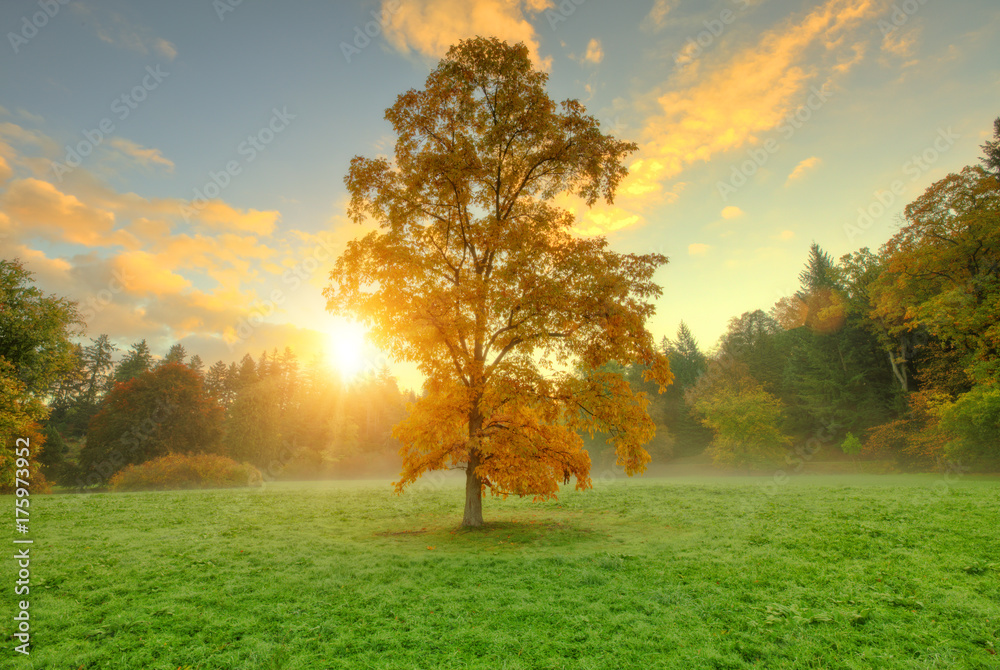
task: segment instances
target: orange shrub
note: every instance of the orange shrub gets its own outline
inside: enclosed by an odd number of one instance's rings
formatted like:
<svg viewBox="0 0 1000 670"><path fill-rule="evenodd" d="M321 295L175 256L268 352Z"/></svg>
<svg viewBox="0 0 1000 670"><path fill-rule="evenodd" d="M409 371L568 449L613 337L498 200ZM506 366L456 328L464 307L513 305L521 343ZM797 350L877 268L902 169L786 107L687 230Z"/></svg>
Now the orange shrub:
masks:
<svg viewBox="0 0 1000 670"><path fill-rule="evenodd" d="M250 464L241 464L227 457L210 454L169 454L138 465L130 465L114 475L109 482L109 487L115 491L184 489L193 488L225 488L262 485L262 474Z"/></svg>
<svg viewBox="0 0 1000 670"><path fill-rule="evenodd" d="M899 466L908 470L927 470L944 457L948 436L940 429L937 409L947 402L947 396L931 389L912 393L907 398L908 408L903 417L868 429L862 454L868 458L894 459Z"/></svg>

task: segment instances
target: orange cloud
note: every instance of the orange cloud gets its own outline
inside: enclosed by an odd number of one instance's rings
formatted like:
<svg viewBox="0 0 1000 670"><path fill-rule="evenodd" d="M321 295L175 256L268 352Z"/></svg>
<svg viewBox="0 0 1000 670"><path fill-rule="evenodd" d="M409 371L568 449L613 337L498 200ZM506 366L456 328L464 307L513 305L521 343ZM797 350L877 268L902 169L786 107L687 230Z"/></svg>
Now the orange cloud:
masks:
<svg viewBox="0 0 1000 670"><path fill-rule="evenodd" d="M35 233L52 240L75 243L87 246L106 246L119 245L134 248L138 241L127 231L114 229L115 217L112 212L87 205L73 195L64 194L49 183L33 178L15 180L0 198L0 208L10 219L22 238Z"/></svg>
<svg viewBox="0 0 1000 670"><path fill-rule="evenodd" d="M699 71L693 73L682 69L675 79L675 87L656 100L663 113L650 119L644 130L643 155L661 160L666 176L677 174L690 163L709 160L715 154L758 142L763 133L777 129L810 93L810 85L819 80L822 73L822 58L811 59L811 49L818 46L836 53L843 45L841 38L864 22L873 19L886 5L886 0L828 0L798 21L793 20L765 34L758 43L737 53L717 67L704 72L702 59L698 61Z"/></svg>
<svg viewBox="0 0 1000 670"><path fill-rule="evenodd" d="M583 60L590 63L599 64L604 59L604 53L600 39L592 38L588 44Z"/></svg>
<svg viewBox="0 0 1000 670"><path fill-rule="evenodd" d="M213 229L246 232L261 235L271 235L280 216L279 212L274 210L262 211L252 209L240 211L222 200L216 199L202 202L195 205L184 208L186 218L192 218Z"/></svg>
<svg viewBox="0 0 1000 670"><path fill-rule="evenodd" d="M143 295L147 294L161 298L166 295L178 293L191 286L191 282L182 276L171 271L162 259L143 251L132 251L116 256L111 263L112 269L118 272L125 290L130 293Z"/></svg>
<svg viewBox="0 0 1000 670"><path fill-rule="evenodd" d="M799 162L786 179L785 185L787 186L793 182L802 178L806 172L819 165L822 161L817 156L813 156Z"/></svg>
<svg viewBox="0 0 1000 670"><path fill-rule="evenodd" d="M382 0L382 14L388 17L385 27L385 37L392 46L404 54L416 53L423 56L439 58L445 55L450 47L461 40L477 36L494 36L511 43L522 42L528 47L533 62L547 70L551 60L540 58L538 38L529 18L555 6L549 0L436 0Z"/></svg>
<svg viewBox="0 0 1000 670"><path fill-rule="evenodd" d="M150 148L146 148L130 140L120 137L113 137L108 145L118 151L123 155L131 159L136 163L144 167L149 167L157 164L163 166L168 172L172 172L174 168L174 163L163 156L159 149Z"/></svg>
<svg viewBox="0 0 1000 670"><path fill-rule="evenodd" d="M864 47L849 39L855 30L873 27L875 18L889 6L890 0L828 0L805 15L796 16L764 34L755 44L734 53L721 52L721 60L703 57L677 69L653 102L657 112L647 118L640 136L640 149L618 191L616 206L621 210L613 220L617 224L630 219L639 223L650 208L676 200L677 194L666 190L664 183L695 163L706 162L721 153L760 143L766 133L790 128L789 117L807 103L814 109L834 92L826 88L834 76L843 74L864 56ZM642 109L649 101L639 98L633 105ZM672 3L656 4L662 10Z"/></svg>

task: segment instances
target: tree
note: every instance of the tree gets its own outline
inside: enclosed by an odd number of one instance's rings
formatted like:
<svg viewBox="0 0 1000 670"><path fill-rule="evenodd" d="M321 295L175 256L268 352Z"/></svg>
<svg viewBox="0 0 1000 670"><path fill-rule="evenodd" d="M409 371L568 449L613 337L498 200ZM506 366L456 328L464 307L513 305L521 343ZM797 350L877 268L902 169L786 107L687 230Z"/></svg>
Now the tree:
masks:
<svg viewBox="0 0 1000 670"><path fill-rule="evenodd" d="M84 403L95 404L103 394L110 390L113 384L114 355L117 349L107 334L102 334L96 340L91 338L91 345L83 349L83 357L86 373L86 383L83 397Z"/></svg>
<svg viewBox="0 0 1000 670"><path fill-rule="evenodd" d="M86 443L80 454L80 462L87 485L100 483L128 464L137 464L171 453L216 452L220 443L223 409L205 394L200 377L187 367L179 364L164 364L118 385L105 397L100 410L90 422Z"/></svg>
<svg viewBox="0 0 1000 670"><path fill-rule="evenodd" d="M236 460L264 467L280 452L286 431L280 406L280 385L274 377L267 377L241 389L230 408L226 423L224 444L226 455Z"/></svg>
<svg viewBox="0 0 1000 670"><path fill-rule="evenodd" d="M197 355L192 356L188 364L191 369L197 373L201 374L204 369L204 363L200 356L196 354Z"/></svg>
<svg viewBox="0 0 1000 670"><path fill-rule="evenodd" d="M923 330L941 342L940 352L953 355L952 373L964 376L965 391L975 382L995 380L1000 372L1000 190L997 179L979 167L966 167L958 174L951 174L929 187L923 195L904 209L906 224L882 247L887 266L872 287L873 317L882 321L892 337L902 336Z"/></svg>
<svg viewBox="0 0 1000 670"><path fill-rule="evenodd" d="M952 438L945 449L947 455L971 466L989 472L995 472L1000 462L1000 390L997 386L977 385L954 402L942 405L938 410L942 430Z"/></svg>
<svg viewBox="0 0 1000 670"><path fill-rule="evenodd" d="M708 451L716 464L740 467L752 467L778 462L791 440L781 432L783 413L780 400L746 377L743 383L721 385L715 392L697 399L693 405L705 426L713 431L714 437Z"/></svg>
<svg viewBox="0 0 1000 670"><path fill-rule="evenodd" d="M185 348L181 343L176 343L171 346L164 358L162 359L161 364L169 364L173 363L180 364L184 364L187 357L187 353Z"/></svg>
<svg viewBox="0 0 1000 670"><path fill-rule="evenodd" d="M980 159L984 169L992 173L995 179L1000 183L1000 117L997 117L994 122L994 140L985 142L982 146L984 156Z"/></svg>
<svg viewBox="0 0 1000 670"><path fill-rule="evenodd" d="M37 398L44 397L61 376L74 368L76 347L70 339L81 332L82 325L75 302L53 295L47 295L33 285L32 274L17 260L0 259L0 357L12 365L14 374L24 385L24 390Z"/></svg>
<svg viewBox="0 0 1000 670"><path fill-rule="evenodd" d="M149 371L152 366L152 355L149 347L145 339L131 345L130 350L120 362L115 369L114 380L117 383L124 383Z"/></svg>
<svg viewBox="0 0 1000 670"><path fill-rule="evenodd" d="M217 400L221 404L225 407L229 406L232 400L227 391L227 380L229 372L228 367L223 361L219 360L209 368L205 374L204 383L206 393Z"/></svg>
<svg viewBox="0 0 1000 670"><path fill-rule="evenodd" d="M638 147L604 134L578 101L568 100L557 106L544 91L547 75L532 68L526 47L480 37L456 44L428 77L424 89L404 92L385 114L397 136L394 161L354 157L345 181L351 197L348 214L357 224L372 219L379 229L349 243L333 269L325 294L329 311L351 314L370 328L369 337L396 360L415 362L426 378L424 393L394 433L402 445L403 469L395 490L400 492L427 471L453 467L466 470L465 526L481 526L481 493L553 496L572 475L579 490L590 487L590 462L575 429L612 433L620 463L629 475L643 470L650 457L642 446L655 432L642 394L634 394L622 376L598 371L608 361L643 363L662 390L672 379L666 358L657 351L644 323L654 310L649 300L661 292L651 278L665 256L611 253L603 236L585 239L572 235L573 214L550 203L559 194L574 194L590 206L602 197L609 203L626 171L623 160ZM567 370L579 361L587 372L582 378Z"/></svg>
<svg viewBox="0 0 1000 670"><path fill-rule="evenodd" d="M30 439L28 469L33 490L44 491L47 484L39 471L39 458L42 454L45 437L40 424L49 414L49 409L44 403L49 394L56 390L61 379L79 368L80 356L79 347L71 342L71 337L78 333L82 324L78 315L76 303L54 295L46 295L33 284L32 275L19 261L0 259L0 493L13 492L15 480L16 460L17 439Z"/></svg>
<svg viewBox="0 0 1000 670"><path fill-rule="evenodd" d="M749 375L756 380L769 392L776 392L780 389L786 354L779 339L782 329L778 322L760 309L745 313L730 320L727 331L721 338L719 347L720 355L738 360L747 366Z"/></svg>
<svg viewBox="0 0 1000 670"><path fill-rule="evenodd" d="M665 342L664 352L668 355L671 367L675 377L674 386L682 389L692 386L704 372L707 366L707 359L700 349L696 340L685 323L681 321L678 328L676 340Z"/></svg>
<svg viewBox="0 0 1000 670"><path fill-rule="evenodd" d="M669 427L674 437L676 455L691 455L701 453L711 441L711 432L692 414L691 409L685 401L685 393L696 384L708 368L708 361L686 324L682 321L679 326L676 338L673 342L664 337L663 348L668 357L670 366L675 376L674 382L665 393L654 398L651 402L652 406L661 405L661 421Z"/></svg>

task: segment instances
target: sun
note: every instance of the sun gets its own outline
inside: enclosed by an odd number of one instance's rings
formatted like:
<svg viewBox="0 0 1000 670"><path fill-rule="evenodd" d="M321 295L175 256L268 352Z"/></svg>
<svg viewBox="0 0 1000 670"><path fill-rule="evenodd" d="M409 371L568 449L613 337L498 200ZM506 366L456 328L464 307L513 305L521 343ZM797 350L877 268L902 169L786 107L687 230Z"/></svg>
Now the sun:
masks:
<svg viewBox="0 0 1000 670"><path fill-rule="evenodd" d="M346 321L341 321L333 325L329 331L328 349L333 364L345 379L350 379L362 372L365 366L364 358L365 346L365 330L358 324Z"/></svg>

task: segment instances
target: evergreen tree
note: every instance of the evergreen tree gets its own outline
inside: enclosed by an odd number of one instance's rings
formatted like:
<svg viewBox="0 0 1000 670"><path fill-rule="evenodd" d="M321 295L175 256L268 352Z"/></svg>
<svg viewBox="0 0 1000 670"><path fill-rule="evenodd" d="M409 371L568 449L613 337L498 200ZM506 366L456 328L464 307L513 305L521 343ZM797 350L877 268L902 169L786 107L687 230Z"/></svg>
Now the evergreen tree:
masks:
<svg viewBox="0 0 1000 670"><path fill-rule="evenodd" d="M984 168L1000 182L1000 116L994 120L994 140L985 142L981 147L983 149L984 155L980 160Z"/></svg>
<svg viewBox="0 0 1000 670"><path fill-rule="evenodd" d="M257 367L250 354L245 354L241 360L236 372L232 385L234 391L237 395L245 389L258 381L259 377Z"/></svg>
<svg viewBox="0 0 1000 670"><path fill-rule="evenodd" d="M228 367L223 361L219 360L209 368L205 375L204 381L206 392L225 406L228 406L229 400L227 393L227 387Z"/></svg>
<svg viewBox="0 0 1000 670"><path fill-rule="evenodd" d="M162 359L161 364L167 364L171 363L184 364L187 354L185 347L181 343L176 343L170 347L166 356Z"/></svg>
<svg viewBox="0 0 1000 670"><path fill-rule="evenodd" d="M196 354L197 355L192 356L188 364L188 368L189 367L198 374L202 374L204 369L204 365L203 361L200 356Z"/></svg>
<svg viewBox="0 0 1000 670"><path fill-rule="evenodd" d="M114 379L115 383L123 383L137 377L150 370L152 366L152 355L148 345L145 339L131 345L130 350L118 364L115 370Z"/></svg>

